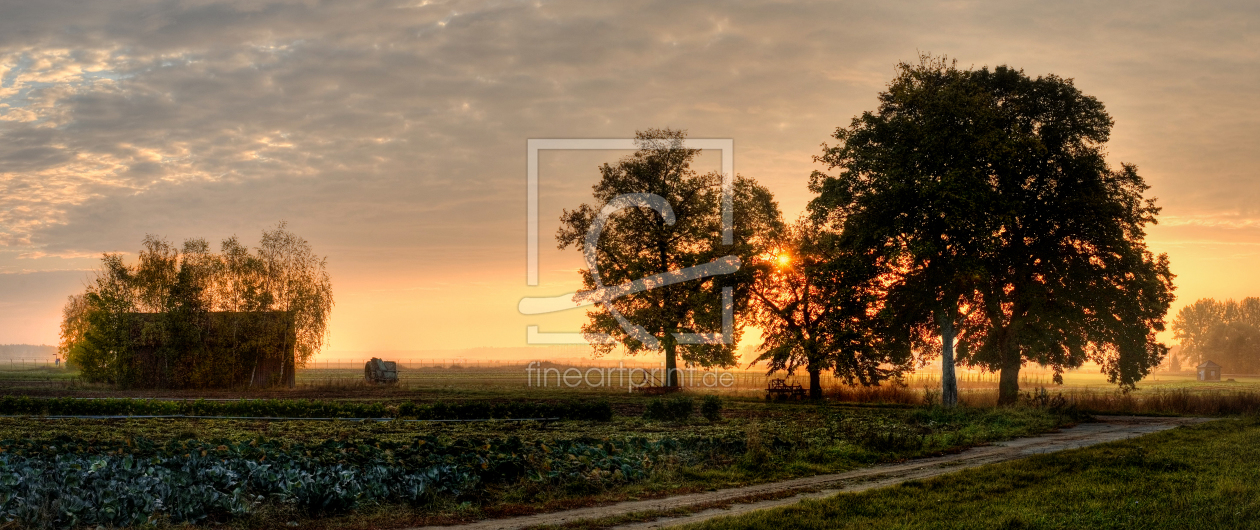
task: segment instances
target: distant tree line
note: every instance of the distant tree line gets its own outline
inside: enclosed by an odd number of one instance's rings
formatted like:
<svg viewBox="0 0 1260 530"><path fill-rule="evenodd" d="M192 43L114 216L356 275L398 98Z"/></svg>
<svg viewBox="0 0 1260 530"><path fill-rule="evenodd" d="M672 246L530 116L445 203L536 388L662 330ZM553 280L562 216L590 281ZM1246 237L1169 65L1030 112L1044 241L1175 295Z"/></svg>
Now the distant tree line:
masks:
<svg viewBox="0 0 1260 530"><path fill-rule="evenodd" d="M32 358L51 357L57 354L57 347L48 345L14 344L0 344L0 358Z"/></svg>
<svg viewBox="0 0 1260 530"><path fill-rule="evenodd" d="M639 290L590 309L584 333L612 337L629 352L663 351L667 364L731 365L742 326L753 323L764 333L758 357L772 370L809 372L811 397L821 397L820 375L827 372L850 383L876 385L938 357L942 362L942 403L952 406L958 400L954 368L959 363L1000 373L1000 404L1016 402L1020 369L1028 362L1050 367L1059 382L1063 371L1096 361L1114 384L1129 390L1163 360L1169 348L1155 339L1174 296L1168 258L1148 251L1144 232L1160 212L1134 165L1110 166L1104 156L1113 121L1100 102L1057 75L1031 78L1013 67L962 69L942 57L922 56L917 64L902 63L875 111L865 112L834 132L836 142L814 159L827 167L809 177L813 198L803 219L786 224L771 193L749 176L732 177L733 238L721 238L722 175L698 173L690 167L698 151L685 148L685 132L660 128L637 133L639 151L613 165L601 165L593 202L563 213L557 238L561 249L574 246L599 268L580 270L586 290L577 295L578 302L600 289L733 257L741 264L737 272ZM731 342L681 339L722 327L723 287L736 293L731 308L738 317ZM671 208L626 205L628 194L662 197ZM603 230L597 241L587 241L593 226ZM610 351L614 343L596 344L597 352Z"/></svg>
<svg viewBox="0 0 1260 530"><path fill-rule="evenodd" d="M1232 373L1260 374L1260 298L1250 297L1240 301L1228 300L1220 301L1210 298L1204 298L1182 308L1173 320L1172 329L1181 346L1178 361L1187 361L1197 364L1209 360L1220 364L1223 370Z"/></svg>
<svg viewBox="0 0 1260 530"><path fill-rule="evenodd" d="M181 248L157 236L146 236L136 263L127 263L121 254L105 254L97 271L83 293L71 296L64 308L59 352L82 372L84 380L130 387L212 387L240 379L233 373L253 368L239 365L236 352L284 348L293 352L300 367L323 346L334 298L324 259L315 255L308 242L289 231L283 222L275 228L264 232L258 246L251 250L234 237L222 241L219 253L211 252L208 242L200 238L186 240ZM291 345L270 344L291 329Z"/></svg>

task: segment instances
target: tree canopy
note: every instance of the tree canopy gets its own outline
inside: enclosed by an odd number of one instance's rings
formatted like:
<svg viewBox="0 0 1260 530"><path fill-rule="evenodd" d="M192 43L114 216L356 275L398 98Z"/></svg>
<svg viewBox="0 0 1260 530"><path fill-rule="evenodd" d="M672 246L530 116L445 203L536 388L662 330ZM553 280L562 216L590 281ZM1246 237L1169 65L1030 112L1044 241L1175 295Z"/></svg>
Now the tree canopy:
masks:
<svg viewBox="0 0 1260 530"><path fill-rule="evenodd" d="M802 219L785 230L769 253L755 257L750 265L756 277L752 287L752 319L762 331L763 341L757 361L765 361L769 370L792 372L802 367L810 375L810 398L822 398L820 375L829 371L849 384L871 385L901 374L910 367L912 359L909 342L882 328L883 319L878 316L881 287L869 260L848 253L837 245L836 237L808 219Z"/></svg>
<svg viewBox="0 0 1260 530"><path fill-rule="evenodd" d="M1159 209L1141 194L1148 188L1131 164L1113 170L1106 161L1104 148L1113 122L1099 101L1076 90L1071 80L1051 75L1034 79L1008 66L963 70L945 59L923 56L917 64L899 64L899 74L879 97L879 109L854 118L850 126L836 130L837 146L827 146L817 159L839 174L814 173L810 187L819 194L809 205L814 217L838 229L852 252L876 252L883 274L890 282L883 311L917 335L939 334L945 404L956 401L953 367L955 360L1001 372L1001 403L1011 403L1017 397L1019 368L1030 360L1053 368L1057 374L1090 360L1100 363L1111 381L1129 389L1159 363L1168 348L1154 340L1173 296L1167 256L1155 256L1144 246L1145 226L1154 223Z"/></svg>
<svg viewBox="0 0 1260 530"><path fill-rule="evenodd" d="M635 133L639 151L614 163L600 166L601 180L593 186L595 203L564 211L557 237L560 250L572 246L584 252L597 267L580 270L585 291L577 297L589 296L603 286L613 287L655 276L650 288L616 298L607 305L597 304L588 312L589 322L582 327L586 335L605 334L614 338L614 342L593 344L597 353L607 353L619 343L631 354L659 350L665 353L667 386L677 386L677 358L680 353L686 363L703 366L728 366L735 363L735 345L742 332L741 318L729 323L732 336L726 341L681 341L679 333L704 334L724 330L723 309L728 302L736 315L747 312L747 291L751 273L740 265L769 246L767 235L781 222L778 207L769 191L748 177L733 177L733 241L728 245L722 241L722 176L715 172L701 174L690 167L699 150L684 148L685 131L654 129ZM719 261L726 273L675 283L658 281L664 276L691 267L698 267ZM600 222L597 241L587 241L595 224ZM733 293L728 301L722 293L728 286Z"/></svg>
<svg viewBox="0 0 1260 530"><path fill-rule="evenodd" d="M1210 298L1201 299L1182 308L1171 323L1174 337L1180 341L1182 357L1195 363L1211 360L1221 365L1222 369L1234 373L1255 373L1260 370L1260 298L1250 297L1240 301L1228 300L1220 301Z"/></svg>
<svg viewBox="0 0 1260 530"><path fill-rule="evenodd" d="M327 335L327 323L333 304L331 281L322 258L315 255L308 242L287 230L284 222L263 233L259 246L251 252L234 237L222 241L220 254L211 253L205 239L190 239L180 248L157 236L146 236L136 264L127 264L121 254L105 254L95 276L82 294L71 296L63 311L60 353L82 370L85 379L128 386L207 386L220 379L213 371L222 369L194 359L208 350L210 313L251 314L279 312L291 315L295 361L300 367L322 348ZM157 347L165 365L185 367L159 376L137 374L133 356L141 346ZM260 322L286 326L287 319L251 319ZM245 327L255 334L285 332ZM138 380L142 377L159 377L160 381ZM252 337L238 337L243 345Z"/></svg>

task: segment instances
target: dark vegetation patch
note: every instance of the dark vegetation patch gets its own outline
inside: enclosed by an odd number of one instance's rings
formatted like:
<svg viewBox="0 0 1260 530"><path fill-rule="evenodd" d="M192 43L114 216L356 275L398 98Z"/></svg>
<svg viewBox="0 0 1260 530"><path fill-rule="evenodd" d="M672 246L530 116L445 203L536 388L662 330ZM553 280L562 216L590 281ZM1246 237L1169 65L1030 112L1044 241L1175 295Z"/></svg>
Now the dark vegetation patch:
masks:
<svg viewBox="0 0 1260 530"><path fill-rule="evenodd" d="M11 415L160 415L319 418L395 418L429 420L454 420L552 418L567 420L610 421L613 415L612 405L606 400L572 400L561 402L517 401L497 402L469 401L452 403L438 402L427 404L408 401L394 404L374 402L296 400L182 401L115 398L92 399L62 398L34 398L23 396L0 396L0 413Z"/></svg>
<svg viewBox="0 0 1260 530"><path fill-rule="evenodd" d="M24 470L32 478L19 481L0 478L0 484L26 484L28 490L0 492L11 517L33 526L63 526L88 522L93 512L116 514L91 524L124 525L143 519L159 526L185 521L200 525L230 524L235 527L274 528L294 523L309 528L370 528L449 523L701 491L852 469L863 465L951 451L995 440L1043 432L1075 420L1042 408L960 409L852 407L798 403L775 404L727 399L718 422L698 417L665 421L615 415L612 420L541 423L266 422L217 419L101 420L0 419L0 456L10 461L4 471ZM202 484L198 498L187 487L141 488L143 473L162 478L156 484ZM75 487L57 481L73 475L92 479ZM65 492L76 488L83 494L73 502ZM17 506L41 506L22 512Z"/></svg>

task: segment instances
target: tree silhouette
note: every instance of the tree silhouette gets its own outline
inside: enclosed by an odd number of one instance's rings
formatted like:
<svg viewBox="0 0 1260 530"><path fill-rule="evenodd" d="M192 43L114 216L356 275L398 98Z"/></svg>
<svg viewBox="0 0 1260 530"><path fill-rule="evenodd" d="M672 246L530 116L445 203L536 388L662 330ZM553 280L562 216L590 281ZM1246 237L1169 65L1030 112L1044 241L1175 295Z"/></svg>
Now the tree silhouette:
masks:
<svg viewBox="0 0 1260 530"><path fill-rule="evenodd" d="M753 297L753 316L764 337L758 360L767 362L771 371L784 370L790 373L803 366L810 378L809 396L813 399L822 398L821 373L831 371L847 383L874 384L908 370L912 358L908 342L886 329L881 329L882 319L873 317L881 292L870 261L847 253L836 245L836 237L804 218L785 230L770 253L755 257L751 265L757 277L751 290Z"/></svg>
<svg viewBox="0 0 1260 530"><path fill-rule="evenodd" d="M976 126L984 97L966 82L966 74L941 59L923 58L919 65L900 64L900 74L880 96L880 108L854 118L849 128L838 128L834 136L841 144L824 147L824 154L815 159L841 171L835 177L816 170L809 186L819 196L810 202L811 215L841 232L842 245L854 254L875 253L878 267L890 284L883 307L884 317L919 336L939 333L942 364L942 404L952 407L957 401L954 343L964 308L972 306L978 284L983 276L980 261L997 226L986 213L994 201L987 170L975 145L982 142L985 131Z"/></svg>
<svg viewBox="0 0 1260 530"><path fill-rule="evenodd" d="M588 335L607 334L616 342L592 344L598 354L604 354L620 343L631 354L660 349L665 353L666 387L678 386L677 358L680 352L685 363L703 366L728 366L735 363L735 346L743 328L739 318L730 323L731 340L680 340L680 333L711 333L724 329L723 308L729 302L735 315L746 313L751 272L737 266L766 249L768 232L781 218L771 193L751 179L738 176L733 178L733 245L722 243L722 178L718 173L700 174L690 167L699 150L684 148L685 132L666 129L654 129L635 133L639 150L615 163L600 166L601 180L593 186L595 205L584 204L574 210L564 210L557 236L558 248L576 247L597 265L598 277L589 267L580 271L585 291L578 293L578 299L599 294L601 286L613 287L648 278L643 289L594 306L582 331ZM669 277L689 267L708 267L715 262L725 273L671 284ZM587 239L593 226L601 222L598 239L592 246ZM731 287L732 296L727 301L722 291ZM604 218L599 213L607 208L611 214Z"/></svg>
<svg viewBox="0 0 1260 530"><path fill-rule="evenodd" d="M1260 298L1250 297L1237 301L1232 300L1218 301L1211 298L1204 298L1182 308L1171 323L1174 335L1181 343L1183 357L1196 363L1210 360L1220 363L1223 369L1235 373L1254 373L1260 369Z"/></svg>
<svg viewBox="0 0 1260 530"><path fill-rule="evenodd" d="M885 308L908 323L922 326L929 311L936 315L936 330L942 337L944 403L954 400L951 339L958 335L957 360L1000 372L999 403L1013 403L1018 397L1018 371L1029 360L1053 368L1058 382L1063 371L1095 360L1113 382L1130 389L1162 360L1168 348L1154 340L1172 299L1172 277L1166 256L1155 256L1144 246L1145 226L1154 223L1159 209L1141 194L1148 188L1131 164L1114 170L1106 163L1104 148L1113 122L1100 102L1078 91L1070 80L1049 76L1033 79L1013 68L962 70L942 58L922 57L918 65L900 64L900 74L880 97L880 110L863 114L834 136L844 143L827 149L819 159L842 171L836 178L816 173L813 183L820 195L812 205L815 212L843 226L849 246L881 252L886 275L896 277Z"/></svg>

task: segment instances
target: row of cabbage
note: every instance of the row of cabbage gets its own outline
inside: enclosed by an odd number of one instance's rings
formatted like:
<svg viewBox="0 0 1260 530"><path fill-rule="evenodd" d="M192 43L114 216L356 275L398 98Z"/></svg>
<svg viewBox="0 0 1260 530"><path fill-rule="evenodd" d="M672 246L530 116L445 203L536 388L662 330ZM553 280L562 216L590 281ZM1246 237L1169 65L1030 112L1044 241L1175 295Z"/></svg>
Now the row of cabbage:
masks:
<svg viewBox="0 0 1260 530"><path fill-rule="evenodd" d="M282 400L278 399L226 401L200 400L168 400L113 398L99 399L65 398L34 398L26 396L0 396L0 414L9 415L162 415L319 418L397 418L431 420L554 418L569 420L609 421L613 417L612 405L606 400L551 402L525 401L487 402L481 401L420 403L408 401L395 403L313 400Z"/></svg>
<svg viewBox="0 0 1260 530"><path fill-rule="evenodd" d="M313 517L380 503L407 503L419 507L439 499L471 494L484 485L529 481L559 484L610 485L640 480L661 465L687 464L744 453L743 438L731 437L580 439L526 442L516 438L446 441L422 436L409 443L323 441L319 445L256 440L249 442L174 440L161 444L138 438L122 443L101 443L64 437L45 441L0 441L0 518L30 527L67 528L96 525L119 527L149 524L221 522L250 513L267 503L291 504Z"/></svg>

